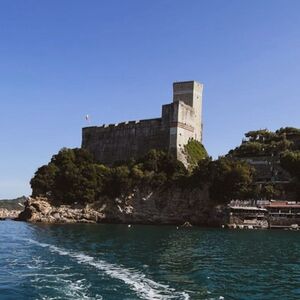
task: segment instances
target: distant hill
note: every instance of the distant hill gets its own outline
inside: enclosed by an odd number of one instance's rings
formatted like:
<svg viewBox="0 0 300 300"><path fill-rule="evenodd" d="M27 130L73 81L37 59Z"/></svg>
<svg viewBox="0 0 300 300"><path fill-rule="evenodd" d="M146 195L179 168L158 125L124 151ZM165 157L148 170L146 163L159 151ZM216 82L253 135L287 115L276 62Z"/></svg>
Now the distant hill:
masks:
<svg viewBox="0 0 300 300"><path fill-rule="evenodd" d="M23 196L15 199L6 199L0 200L0 208L5 208L11 210L15 209L18 210L22 210L22 206L26 200L26 198L27 197Z"/></svg>

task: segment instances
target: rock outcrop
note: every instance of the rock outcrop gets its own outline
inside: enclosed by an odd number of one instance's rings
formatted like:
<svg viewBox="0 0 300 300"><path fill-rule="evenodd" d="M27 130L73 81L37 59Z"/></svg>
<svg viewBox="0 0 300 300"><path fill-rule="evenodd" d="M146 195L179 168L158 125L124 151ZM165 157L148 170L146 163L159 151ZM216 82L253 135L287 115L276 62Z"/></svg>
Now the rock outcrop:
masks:
<svg viewBox="0 0 300 300"><path fill-rule="evenodd" d="M192 189L168 188L168 189L152 191L144 191L136 190L130 195L114 199L114 202L106 212L106 221L109 222L134 223L151 224L174 224L181 225L188 222L194 225L217 225L222 222L223 214L223 209L219 207L209 206L208 190Z"/></svg>
<svg viewBox="0 0 300 300"><path fill-rule="evenodd" d="M151 224L174 224L181 225L187 222L193 225L205 225L214 226L223 224L225 216L223 207L210 206L208 199L208 192L205 190L194 189L194 190L172 188L163 190L153 191L143 191L136 189L132 194L113 199L105 198L99 200L98 202L81 207L77 205L67 206L68 205L52 206L46 198L30 198L25 204L25 209L19 216L19 220L34 222L57 223L108 223Z"/></svg>
<svg viewBox="0 0 300 300"><path fill-rule="evenodd" d="M89 206L78 208L74 207L65 205L58 206L52 206L49 202L47 198L38 197L36 198L29 198L25 203L25 209L18 215L18 220L25 221L33 222L54 223L95 223L100 222L100 219L103 219L104 215L102 213L88 207Z"/></svg>
<svg viewBox="0 0 300 300"><path fill-rule="evenodd" d="M4 208L0 208L0 220L11 219L13 219L17 218L21 211L19 210L11 210Z"/></svg>

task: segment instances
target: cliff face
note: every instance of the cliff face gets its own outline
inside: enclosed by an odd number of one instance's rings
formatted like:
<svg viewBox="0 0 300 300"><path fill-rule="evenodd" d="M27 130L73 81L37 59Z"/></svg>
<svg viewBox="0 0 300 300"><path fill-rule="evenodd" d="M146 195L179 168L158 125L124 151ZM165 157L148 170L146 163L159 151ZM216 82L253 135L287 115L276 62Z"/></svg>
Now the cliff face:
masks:
<svg viewBox="0 0 300 300"><path fill-rule="evenodd" d="M0 220L11 219L13 219L17 218L21 211L19 210L12 209L0 208Z"/></svg>
<svg viewBox="0 0 300 300"><path fill-rule="evenodd" d="M33 222L52 223L95 223L100 221L104 217L103 214L93 209L86 207L73 207L64 205L58 206L53 206L49 203L48 198L38 197L36 198L29 198L25 203L25 209L18 215L18 220L23 221Z"/></svg>
<svg viewBox="0 0 300 300"><path fill-rule="evenodd" d="M72 206L52 206L46 198L30 198L25 204L25 209L19 216L19 220L34 222L59 223L75 223L79 222L98 223L163 224L175 224L180 225L186 222L196 225L205 225L216 226L224 223L225 214L222 207L213 207L209 205L207 190L201 190L197 189L189 190L176 189L172 188L158 191L147 191L135 190L132 194L125 196L113 199L104 198L97 202L84 207Z"/></svg>

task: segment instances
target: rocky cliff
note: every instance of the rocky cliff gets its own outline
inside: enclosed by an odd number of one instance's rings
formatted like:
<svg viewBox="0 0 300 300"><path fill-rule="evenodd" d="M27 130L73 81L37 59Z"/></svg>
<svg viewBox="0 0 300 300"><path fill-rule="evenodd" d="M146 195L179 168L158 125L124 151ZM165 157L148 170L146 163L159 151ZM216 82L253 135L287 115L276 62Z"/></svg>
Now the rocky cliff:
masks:
<svg viewBox="0 0 300 300"><path fill-rule="evenodd" d="M215 226L224 223L224 212L222 207L216 207L208 205L208 191L196 189L191 190L185 189L172 189L152 191L147 191L135 190L132 194L113 199L104 198L95 203L84 206L79 206L75 204L71 206L62 205L58 206L51 205L51 202L44 198L30 198L25 204L25 209L19 216L19 220L34 222L57 223L125 223L132 224L136 223L143 224L175 224L180 225L188 222L194 225L206 225Z"/></svg>
<svg viewBox="0 0 300 300"><path fill-rule="evenodd" d="M11 219L13 219L17 218L21 211L19 210L13 210L4 208L0 208L0 220Z"/></svg>

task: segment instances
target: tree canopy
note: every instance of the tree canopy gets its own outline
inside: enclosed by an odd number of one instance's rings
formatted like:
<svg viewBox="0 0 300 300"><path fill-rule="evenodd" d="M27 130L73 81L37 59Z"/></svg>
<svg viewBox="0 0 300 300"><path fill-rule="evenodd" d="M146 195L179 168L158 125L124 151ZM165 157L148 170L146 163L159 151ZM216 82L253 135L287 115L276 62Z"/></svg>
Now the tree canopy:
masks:
<svg viewBox="0 0 300 300"><path fill-rule="evenodd" d="M91 155L86 151L82 149L69 149L63 148L58 154L54 155L49 163L39 168L31 180L32 196L45 196L57 203L87 203L97 201L101 196L116 197L131 190L136 186L141 185L146 185L150 187L158 187L166 184L174 180L179 177L188 174L182 163L162 151L152 150L143 158L137 161L130 161L126 163L112 167L105 166L94 161Z"/></svg>
<svg viewBox="0 0 300 300"><path fill-rule="evenodd" d="M194 185L196 182L196 185L205 183L209 186L210 197L214 202L221 203L228 203L232 199L245 199L251 197L254 169L250 165L243 161L233 159L226 157L221 157L214 161L208 158L200 162L198 166L194 171L193 176L192 174Z"/></svg>
<svg viewBox="0 0 300 300"><path fill-rule="evenodd" d="M245 134L245 138L241 145L230 151L229 150L229 155L236 157L268 156L273 155L279 155L283 152L287 150L293 151L300 150L300 130L296 128L287 127L285 128L281 128L274 132L264 129L259 130L255 131L250 131Z"/></svg>
<svg viewBox="0 0 300 300"><path fill-rule="evenodd" d="M255 169L245 162L245 158L250 158L254 156L269 156L292 176L291 184L300 196L300 129L286 127L273 132L263 129L246 133L246 138L240 146L232 150L224 157L213 160L208 156L204 147L196 141L190 141L185 148L188 161L193 167L188 171L181 162L171 155L163 151L153 149L140 159L117 163L113 166L107 166L97 163L89 153L82 149L70 149L64 148L51 158L48 164L40 167L35 173L31 180L32 196L45 196L58 204L85 203L92 203L104 197L114 198L131 193L137 188L158 189L179 187L184 188L208 188L212 203L228 203L231 199L270 198L282 194L282 187L272 182L260 186L255 183Z"/></svg>
<svg viewBox="0 0 300 300"><path fill-rule="evenodd" d="M120 195L132 192L137 187L150 189L179 187L184 188L191 187L202 188L206 185L209 186L211 197L216 202L220 202L224 203L232 198L245 197L251 183L252 169L245 163L227 158L223 158L213 161L207 157L200 160L192 172L188 172L182 163L169 154L159 150L152 150L144 157L136 161L132 160L125 163L110 167L95 162L90 154L82 149L69 149L63 148L58 154L54 155L49 163L39 168L35 174L31 181L32 192L33 196L46 196L52 201L58 204L85 203L91 203L98 200L104 196L111 198L119 197Z"/></svg>
<svg viewBox="0 0 300 300"><path fill-rule="evenodd" d="M199 161L200 161L209 157L206 150L204 146L198 141L192 139L185 145L184 149L187 157L187 161L189 165L189 168L192 169L198 165Z"/></svg>

